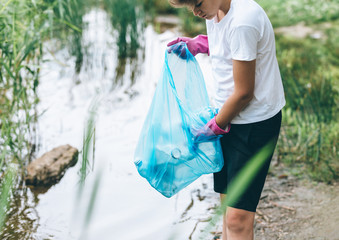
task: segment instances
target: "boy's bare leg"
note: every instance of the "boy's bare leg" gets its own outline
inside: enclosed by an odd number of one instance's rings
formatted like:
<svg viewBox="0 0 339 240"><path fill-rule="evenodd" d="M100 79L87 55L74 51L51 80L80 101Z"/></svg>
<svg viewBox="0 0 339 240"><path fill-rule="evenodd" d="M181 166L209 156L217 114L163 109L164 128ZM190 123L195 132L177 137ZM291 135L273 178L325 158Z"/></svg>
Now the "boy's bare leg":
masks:
<svg viewBox="0 0 339 240"><path fill-rule="evenodd" d="M240 209L233 208L231 207L227 207L227 210L223 217L223 223L222 240L253 240L254 236L253 228L254 222L255 213ZM226 197L226 194L220 194L221 203Z"/></svg>
<svg viewBox="0 0 339 240"><path fill-rule="evenodd" d="M222 240L227 240L226 235L226 212L223 216L223 223L222 236ZM226 194L220 194L220 196L221 204L226 198Z"/></svg>
<svg viewBox="0 0 339 240"><path fill-rule="evenodd" d="M227 239L232 240L253 240L254 236L253 229L255 212L250 212L245 210L233 208L231 207L227 207L226 216L226 231Z"/></svg>

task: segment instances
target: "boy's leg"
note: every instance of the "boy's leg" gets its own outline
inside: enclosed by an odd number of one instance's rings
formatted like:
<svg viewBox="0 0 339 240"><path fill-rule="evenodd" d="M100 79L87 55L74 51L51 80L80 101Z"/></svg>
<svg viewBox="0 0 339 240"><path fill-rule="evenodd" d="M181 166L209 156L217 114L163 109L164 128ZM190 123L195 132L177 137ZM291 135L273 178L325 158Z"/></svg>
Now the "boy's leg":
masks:
<svg viewBox="0 0 339 240"><path fill-rule="evenodd" d="M248 160L268 142L273 139L276 141L279 134L281 119L281 112L275 116L267 120L251 124L237 125L233 124L231 132L223 137L221 141L225 164L223 168L220 172L214 174L214 190L219 193L221 193L221 198L225 197L223 193L227 192L227 186L248 162ZM225 214L223 222L223 240L244 239L253 239L253 228L255 212L265 180L272 156L270 156L261 167L261 168L244 192L231 207L229 207ZM243 232L243 239L239 234L239 238L235 237L236 238L231 237L237 232Z"/></svg>
<svg viewBox="0 0 339 240"><path fill-rule="evenodd" d="M222 240L226 240L227 239L226 234L226 211L225 214L223 216L223 223L222 236ZM226 194L220 194L220 200L222 204L223 202L226 198Z"/></svg>
<svg viewBox="0 0 339 240"><path fill-rule="evenodd" d="M240 209L229 207L228 206L226 213L226 239L235 240L252 240L254 236L253 229L255 212L252 212Z"/></svg>
<svg viewBox="0 0 339 240"><path fill-rule="evenodd" d="M231 207L227 207L227 211L225 213L223 217L223 221L222 240L232 239L247 239L245 240L249 239L250 240L254 238L253 227L254 223L254 219L255 213L240 209L233 208ZM220 199L222 203L226 198L226 194L220 194Z"/></svg>

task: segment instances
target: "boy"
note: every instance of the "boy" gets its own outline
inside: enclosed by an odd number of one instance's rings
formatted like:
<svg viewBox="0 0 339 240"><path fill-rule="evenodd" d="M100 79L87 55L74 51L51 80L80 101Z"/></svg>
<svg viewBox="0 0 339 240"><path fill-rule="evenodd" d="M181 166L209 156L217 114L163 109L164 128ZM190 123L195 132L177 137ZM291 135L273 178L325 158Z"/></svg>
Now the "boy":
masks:
<svg viewBox="0 0 339 240"><path fill-rule="evenodd" d="M193 55L200 53L207 53L211 58L213 76L216 86L215 101L216 107L220 109L218 114L207 125L217 135L222 134L221 142L225 164L222 170L214 175L214 189L224 200L227 192L227 186L252 157L258 151L269 142L273 140L276 145L279 134L281 123L281 110L285 104L284 92L279 69L277 61L273 28L263 9L254 0L169 0L174 7L190 7L195 15L206 19L207 36L200 35L195 38L179 38L169 43L168 47L180 41L186 42L188 48ZM242 239L253 239L253 232L254 218L256 210L264 184L272 156L270 156L245 191L235 203L227 207L224 217L222 240ZM230 131L225 130L231 125Z"/></svg>

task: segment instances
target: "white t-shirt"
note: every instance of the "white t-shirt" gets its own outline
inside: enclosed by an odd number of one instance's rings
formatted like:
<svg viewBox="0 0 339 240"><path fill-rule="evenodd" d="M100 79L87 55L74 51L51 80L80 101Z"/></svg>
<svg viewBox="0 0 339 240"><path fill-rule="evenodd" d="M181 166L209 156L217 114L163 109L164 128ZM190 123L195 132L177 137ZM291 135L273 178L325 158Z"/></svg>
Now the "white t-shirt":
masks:
<svg viewBox="0 0 339 240"><path fill-rule="evenodd" d="M230 122L237 124L251 123L265 120L272 117L280 111L285 104L285 100L283 87L276 55L275 42L273 28L264 10L253 0L231 0L230 11L217 23L217 17L211 20L206 20L209 47L216 92L214 100L217 108L221 108L225 102L232 93L234 89L233 69L232 60L250 61L256 59L255 83L254 96L250 103Z"/></svg>

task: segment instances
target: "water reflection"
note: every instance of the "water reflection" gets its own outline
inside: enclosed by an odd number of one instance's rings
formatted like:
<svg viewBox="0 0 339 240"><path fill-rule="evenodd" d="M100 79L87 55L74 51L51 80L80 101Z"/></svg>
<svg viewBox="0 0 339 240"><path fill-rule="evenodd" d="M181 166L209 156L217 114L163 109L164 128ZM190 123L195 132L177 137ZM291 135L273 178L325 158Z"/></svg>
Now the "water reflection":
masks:
<svg viewBox="0 0 339 240"><path fill-rule="evenodd" d="M25 239L35 239L34 234L36 233L39 226L39 215L36 209L39 201L37 195L32 194L30 190L25 187L21 187L13 192L13 199L10 204L7 214L8 217L5 223L3 230L0 234L0 239L12 240Z"/></svg>
<svg viewBox="0 0 339 240"><path fill-rule="evenodd" d="M134 89L131 87L135 84L138 77L141 73L141 69L142 63L144 60L144 56L142 53L141 57L143 58L127 58L129 59L123 58L118 60L118 63L115 69L115 76L113 80L113 84L111 90L112 91L116 89L116 88L123 87L125 88L124 93L128 95L131 98L135 97L139 93Z"/></svg>
<svg viewBox="0 0 339 240"><path fill-rule="evenodd" d="M57 75L50 75L47 80L53 83L50 89L52 95L60 85L63 79L72 80L67 82L69 89L66 94L67 101L56 96L52 106L58 105L58 108L65 108L72 104L75 112L79 108L78 99L79 88L85 91L98 90L105 96L109 96L113 95L117 92L122 93L130 99L135 97L138 93L133 87L140 75L145 57L144 48L138 48L136 56L127 58L118 58L118 54L116 40L113 36L114 31L111 26L106 12L101 9L94 9L83 17L87 27L84 29L82 42L84 55L82 65L78 58L73 58L67 54L67 50L55 50L56 56L54 58L66 63L62 66L53 60L46 64L50 69L61 69ZM49 202L47 208L38 211L39 203L39 199L45 199L49 193L47 188L29 188L22 183L13 193L12 200L8 209L6 222L0 234L0 239L12 240L31 239L40 239L40 235L45 239L47 237L53 239L53 229L49 229L41 231L42 226L40 214L43 218L50 217L46 209L53 208L53 203ZM46 129L40 129L35 122L32 126L34 132L32 139L33 143L32 148L38 152L42 149L55 147L43 142ZM58 133L66 131L63 125L57 126L51 122L53 127L52 131L55 137ZM62 228L58 223L59 219L51 219L55 224L54 229ZM83 106L90 95L84 93ZM34 151L29 153L30 158L36 157ZM121 96L111 99L118 102ZM81 134L74 137L81 140ZM56 117L62 117L54 115L52 120L54 121ZM143 46L143 42L140 42L139 46ZM41 111L36 116L44 113ZM46 112L51 111L47 107ZM74 130L68 129L71 133Z"/></svg>
<svg viewBox="0 0 339 240"><path fill-rule="evenodd" d="M124 35L125 41L123 45L118 38L121 34L117 28L116 24L112 24L110 15L99 7L89 12L84 18L87 27L84 30L83 37L83 44L86 49L82 68L79 74L75 74L75 85L82 83L90 83L102 94L109 94L113 91L119 89L132 98L138 94L130 88L135 84L138 77L141 73L141 68L143 65L145 58L144 46L145 44L142 19L140 24L129 32ZM119 53L121 48L127 49L130 54L123 57ZM137 40L137 44L133 43ZM92 84L94 80L96 83Z"/></svg>

